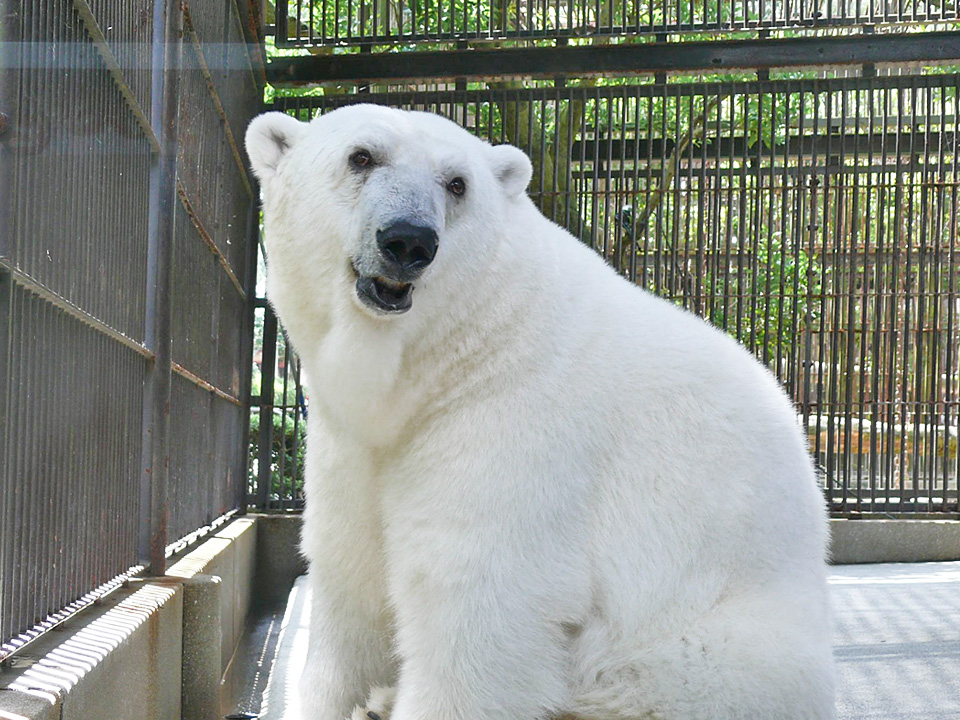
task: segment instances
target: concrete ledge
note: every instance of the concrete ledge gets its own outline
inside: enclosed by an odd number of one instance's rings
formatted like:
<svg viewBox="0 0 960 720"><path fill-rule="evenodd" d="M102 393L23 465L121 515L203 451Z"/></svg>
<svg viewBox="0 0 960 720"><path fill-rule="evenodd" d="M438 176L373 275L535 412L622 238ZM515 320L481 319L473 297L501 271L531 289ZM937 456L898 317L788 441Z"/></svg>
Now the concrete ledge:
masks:
<svg viewBox="0 0 960 720"><path fill-rule="evenodd" d="M296 579L307 572L306 561L299 551L302 518L300 514L258 514L249 516L256 518L257 526L255 597L258 608L267 608L285 604Z"/></svg>
<svg viewBox="0 0 960 720"><path fill-rule="evenodd" d="M231 522L193 551L168 568L167 576L186 580L199 575L216 576L220 578L219 596L220 600L221 642L220 647L221 672L225 671L243 633L244 625L251 601L256 553L256 519L244 517Z"/></svg>
<svg viewBox="0 0 960 720"><path fill-rule="evenodd" d="M161 581L115 591L100 603L66 623L64 629L49 633L28 648L29 654L19 656L15 667L0 673L0 718L19 720L58 718L62 720L88 720L92 718L109 718L113 720L167 720L180 717L182 590L179 584Z"/></svg>
<svg viewBox="0 0 960 720"><path fill-rule="evenodd" d="M213 720L220 717L221 678L243 634L253 591L257 533L255 519L242 518L232 521L168 569L167 577L136 579L41 638L16 656L18 661L9 669L0 669L0 720L180 720Z"/></svg>
<svg viewBox="0 0 960 720"><path fill-rule="evenodd" d="M220 706L221 649L222 635L220 577L198 574L184 581L182 668L181 695L181 714L184 719L218 718Z"/></svg>
<svg viewBox="0 0 960 720"><path fill-rule="evenodd" d="M831 560L834 565L869 563L898 563L960 560L960 521L948 520L905 520L901 519L883 520L856 520L834 519L831 523Z"/></svg>
<svg viewBox="0 0 960 720"><path fill-rule="evenodd" d="M36 691L13 690L8 688L0 688L0 720L60 720L61 712L59 697L46 692Z"/></svg>

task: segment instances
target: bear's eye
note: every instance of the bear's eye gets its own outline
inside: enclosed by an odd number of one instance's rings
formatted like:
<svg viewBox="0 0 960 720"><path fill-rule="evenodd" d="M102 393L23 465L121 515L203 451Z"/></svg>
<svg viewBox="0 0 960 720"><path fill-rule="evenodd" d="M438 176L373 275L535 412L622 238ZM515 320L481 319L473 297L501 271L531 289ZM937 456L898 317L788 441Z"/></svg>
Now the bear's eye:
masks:
<svg viewBox="0 0 960 720"><path fill-rule="evenodd" d="M361 149L353 153L349 158L352 165L359 168L365 168L373 165L373 159L371 154L369 151Z"/></svg>
<svg viewBox="0 0 960 720"><path fill-rule="evenodd" d="M465 193L466 187L464 179L460 177L456 177L447 184L447 190L457 196L461 196Z"/></svg>

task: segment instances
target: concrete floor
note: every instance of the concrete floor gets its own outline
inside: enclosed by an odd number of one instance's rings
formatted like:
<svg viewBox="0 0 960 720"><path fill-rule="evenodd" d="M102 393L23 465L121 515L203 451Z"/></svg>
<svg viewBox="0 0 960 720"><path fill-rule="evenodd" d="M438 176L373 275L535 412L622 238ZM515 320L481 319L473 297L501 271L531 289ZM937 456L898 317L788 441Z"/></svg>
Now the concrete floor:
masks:
<svg viewBox="0 0 960 720"><path fill-rule="evenodd" d="M833 568L831 580L835 619L835 653L839 670L838 717L843 720L960 720L960 562L941 563L854 565Z"/></svg>
<svg viewBox="0 0 960 720"><path fill-rule="evenodd" d="M835 613L839 720L960 720L960 562L942 563L854 565L832 568L830 579ZM251 623L243 647L233 662L230 687L226 688L224 712L270 720L300 720L295 687L305 659L309 597L302 577L291 592L286 606L261 616Z"/></svg>

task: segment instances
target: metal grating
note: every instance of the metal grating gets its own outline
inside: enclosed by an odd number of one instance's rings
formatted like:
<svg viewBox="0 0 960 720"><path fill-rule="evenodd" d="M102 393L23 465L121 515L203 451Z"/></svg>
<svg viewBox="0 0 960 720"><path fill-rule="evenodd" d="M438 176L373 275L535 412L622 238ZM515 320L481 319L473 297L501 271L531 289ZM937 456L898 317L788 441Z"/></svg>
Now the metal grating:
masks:
<svg viewBox="0 0 960 720"><path fill-rule="evenodd" d="M0 660L110 589L131 572L164 572L165 558L181 538L244 508L246 414L239 399L249 388L249 306L246 289L255 281L247 259L256 241L256 225L249 220L256 200L235 139L259 108L262 76L254 73L253 54L228 48L245 42L241 31L227 29L228 16L239 22L238 0L196 0L188 6L174 0L58 0L42 3L0 0L0 178L8 179L0 199ZM211 18L202 39L191 24L194 17ZM231 115L227 117L218 93L231 96ZM240 58L241 66L226 67L227 58Z"/></svg>
<svg viewBox="0 0 960 720"><path fill-rule="evenodd" d="M582 0L517 0L510 2L484 2L468 0L385 0L277 0L275 33L277 46L358 45L438 41L601 37L623 35L712 33L742 30L814 30L822 28L846 28L887 24L922 23L953 21L959 17L956 3L936 0L706 0L697 3L684 0L655 0L651 2Z"/></svg>
<svg viewBox="0 0 960 720"><path fill-rule="evenodd" d="M19 66L39 65L34 71L23 73L14 137L6 142L17 150L11 160L16 198L12 228L7 228L12 265L35 281L134 339L143 342L146 295L147 230L152 149L97 50L87 39L82 19L67 2L26 4L22 18L23 38Z"/></svg>
<svg viewBox="0 0 960 720"><path fill-rule="evenodd" d="M6 389L6 418L0 454L0 480L3 484L0 565L0 633L5 642L122 572L138 564L139 477L143 390L147 359L66 313L5 276L0 276L0 295L6 295L5 315Z"/></svg>
<svg viewBox="0 0 960 720"><path fill-rule="evenodd" d="M492 142L511 142L532 156L536 170L529 192L543 212L599 251L622 275L710 320L743 343L779 376L798 408L833 511L838 515L957 513L957 426L960 413L960 216L957 133L959 74L750 82L446 90L277 99L275 107L304 119L349 102L374 102L441 113Z"/></svg>

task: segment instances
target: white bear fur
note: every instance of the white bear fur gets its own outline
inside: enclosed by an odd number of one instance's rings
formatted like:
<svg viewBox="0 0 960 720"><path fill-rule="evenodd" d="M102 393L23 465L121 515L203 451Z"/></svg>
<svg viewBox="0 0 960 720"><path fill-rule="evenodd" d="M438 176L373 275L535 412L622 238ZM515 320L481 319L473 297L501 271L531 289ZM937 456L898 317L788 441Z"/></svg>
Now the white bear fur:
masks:
<svg viewBox="0 0 960 720"><path fill-rule="evenodd" d="M792 407L773 377L737 343L697 318L619 278L595 253L540 215L523 191L530 178L530 162L514 147L492 147L438 116L363 105L337 110L306 124L274 112L253 120L246 144L263 192L268 293L312 381L302 549L309 561L313 604L310 645L301 698L306 720L343 720L377 686L395 686L390 720L530 720L557 716L674 720L823 720L834 717L833 666L824 558L827 533L824 505ZM375 261L374 231L403 213L437 226L440 250L415 287L412 308L403 315L378 315L357 301L351 265ZM372 151L377 168L359 175L348 159L359 147ZM466 179L466 194L455 198L445 186L454 175Z"/></svg>

